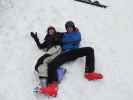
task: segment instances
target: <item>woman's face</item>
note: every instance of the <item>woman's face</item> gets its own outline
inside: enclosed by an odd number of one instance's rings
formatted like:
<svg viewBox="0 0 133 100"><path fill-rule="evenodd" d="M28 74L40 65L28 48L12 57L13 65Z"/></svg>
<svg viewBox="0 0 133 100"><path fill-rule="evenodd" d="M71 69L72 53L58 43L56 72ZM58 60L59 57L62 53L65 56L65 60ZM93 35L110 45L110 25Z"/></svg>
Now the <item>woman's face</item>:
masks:
<svg viewBox="0 0 133 100"><path fill-rule="evenodd" d="M55 30L53 29L49 29L49 33L48 31L49 35L54 35L55 34Z"/></svg>

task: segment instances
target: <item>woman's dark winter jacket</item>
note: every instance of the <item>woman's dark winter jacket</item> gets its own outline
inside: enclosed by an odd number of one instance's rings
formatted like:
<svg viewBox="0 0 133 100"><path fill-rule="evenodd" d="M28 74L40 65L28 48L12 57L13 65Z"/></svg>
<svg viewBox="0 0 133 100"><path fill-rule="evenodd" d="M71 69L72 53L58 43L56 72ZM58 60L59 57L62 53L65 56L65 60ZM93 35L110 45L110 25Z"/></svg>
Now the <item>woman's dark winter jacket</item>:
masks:
<svg viewBox="0 0 133 100"><path fill-rule="evenodd" d="M39 49L46 49L47 50L56 45L61 45L62 37L63 36L59 33L57 33L53 36L51 36L47 34L44 39L44 42L42 43L40 43L39 38L37 37L38 36L32 33L31 34L31 35L34 39Z"/></svg>

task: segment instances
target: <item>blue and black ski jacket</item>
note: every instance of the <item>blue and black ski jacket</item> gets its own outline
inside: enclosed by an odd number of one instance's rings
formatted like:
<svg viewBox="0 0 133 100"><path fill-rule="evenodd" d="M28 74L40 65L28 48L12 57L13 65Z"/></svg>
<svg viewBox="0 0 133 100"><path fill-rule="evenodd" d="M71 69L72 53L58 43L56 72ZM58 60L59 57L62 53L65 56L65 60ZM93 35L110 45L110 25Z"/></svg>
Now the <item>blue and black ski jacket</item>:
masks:
<svg viewBox="0 0 133 100"><path fill-rule="evenodd" d="M69 32L71 33L66 32L63 34L62 41L62 47L64 52L66 52L73 49L79 48L79 45L81 40L81 36L80 32Z"/></svg>

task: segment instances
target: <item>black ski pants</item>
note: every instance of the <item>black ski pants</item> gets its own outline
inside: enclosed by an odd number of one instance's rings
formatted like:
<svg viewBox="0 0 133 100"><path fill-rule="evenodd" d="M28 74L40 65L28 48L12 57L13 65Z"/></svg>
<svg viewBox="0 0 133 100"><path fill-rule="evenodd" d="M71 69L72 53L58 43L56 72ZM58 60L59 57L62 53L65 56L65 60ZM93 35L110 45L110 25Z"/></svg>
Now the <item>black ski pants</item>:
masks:
<svg viewBox="0 0 133 100"><path fill-rule="evenodd" d="M48 84L58 80L57 77L58 79L57 75L57 71L56 71L58 67L59 66L60 66L65 63L71 61L75 60L77 58L85 56L86 57L85 72L94 72L95 68L95 67L94 63L95 64L94 49L90 47L82 47L84 48L79 48L68 51L59 55L48 64Z"/></svg>

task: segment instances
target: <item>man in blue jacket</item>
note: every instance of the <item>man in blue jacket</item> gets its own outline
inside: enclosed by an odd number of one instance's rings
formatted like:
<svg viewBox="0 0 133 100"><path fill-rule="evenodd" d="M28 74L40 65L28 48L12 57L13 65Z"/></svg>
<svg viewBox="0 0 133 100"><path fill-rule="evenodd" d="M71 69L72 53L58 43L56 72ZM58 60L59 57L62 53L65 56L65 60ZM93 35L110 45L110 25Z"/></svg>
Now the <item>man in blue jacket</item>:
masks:
<svg viewBox="0 0 133 100"><path fill-rule="evenodd" d="M75 26L73 22L72 21L68 21L67 23L66 21L65 27L67 31L67 32L64 33L62 37L62 41L61 41L62 43L63 53L59 55L48 64L48 86L46 87L41 88L40 91L42 93L46 94L50 96L56 96L57 94L57 82L58 78L57 75L57 71L56 71L58 67L67 62L72 61L80 57L81 57L85 56L86 58L85 71L84 77L88 80L95 80L102 79L102 75L98 73L94 72L95 68L95 64L94 49L90 47L87 47L79 48L79 46L81 39L81 35L77 28Z"/></svg>

